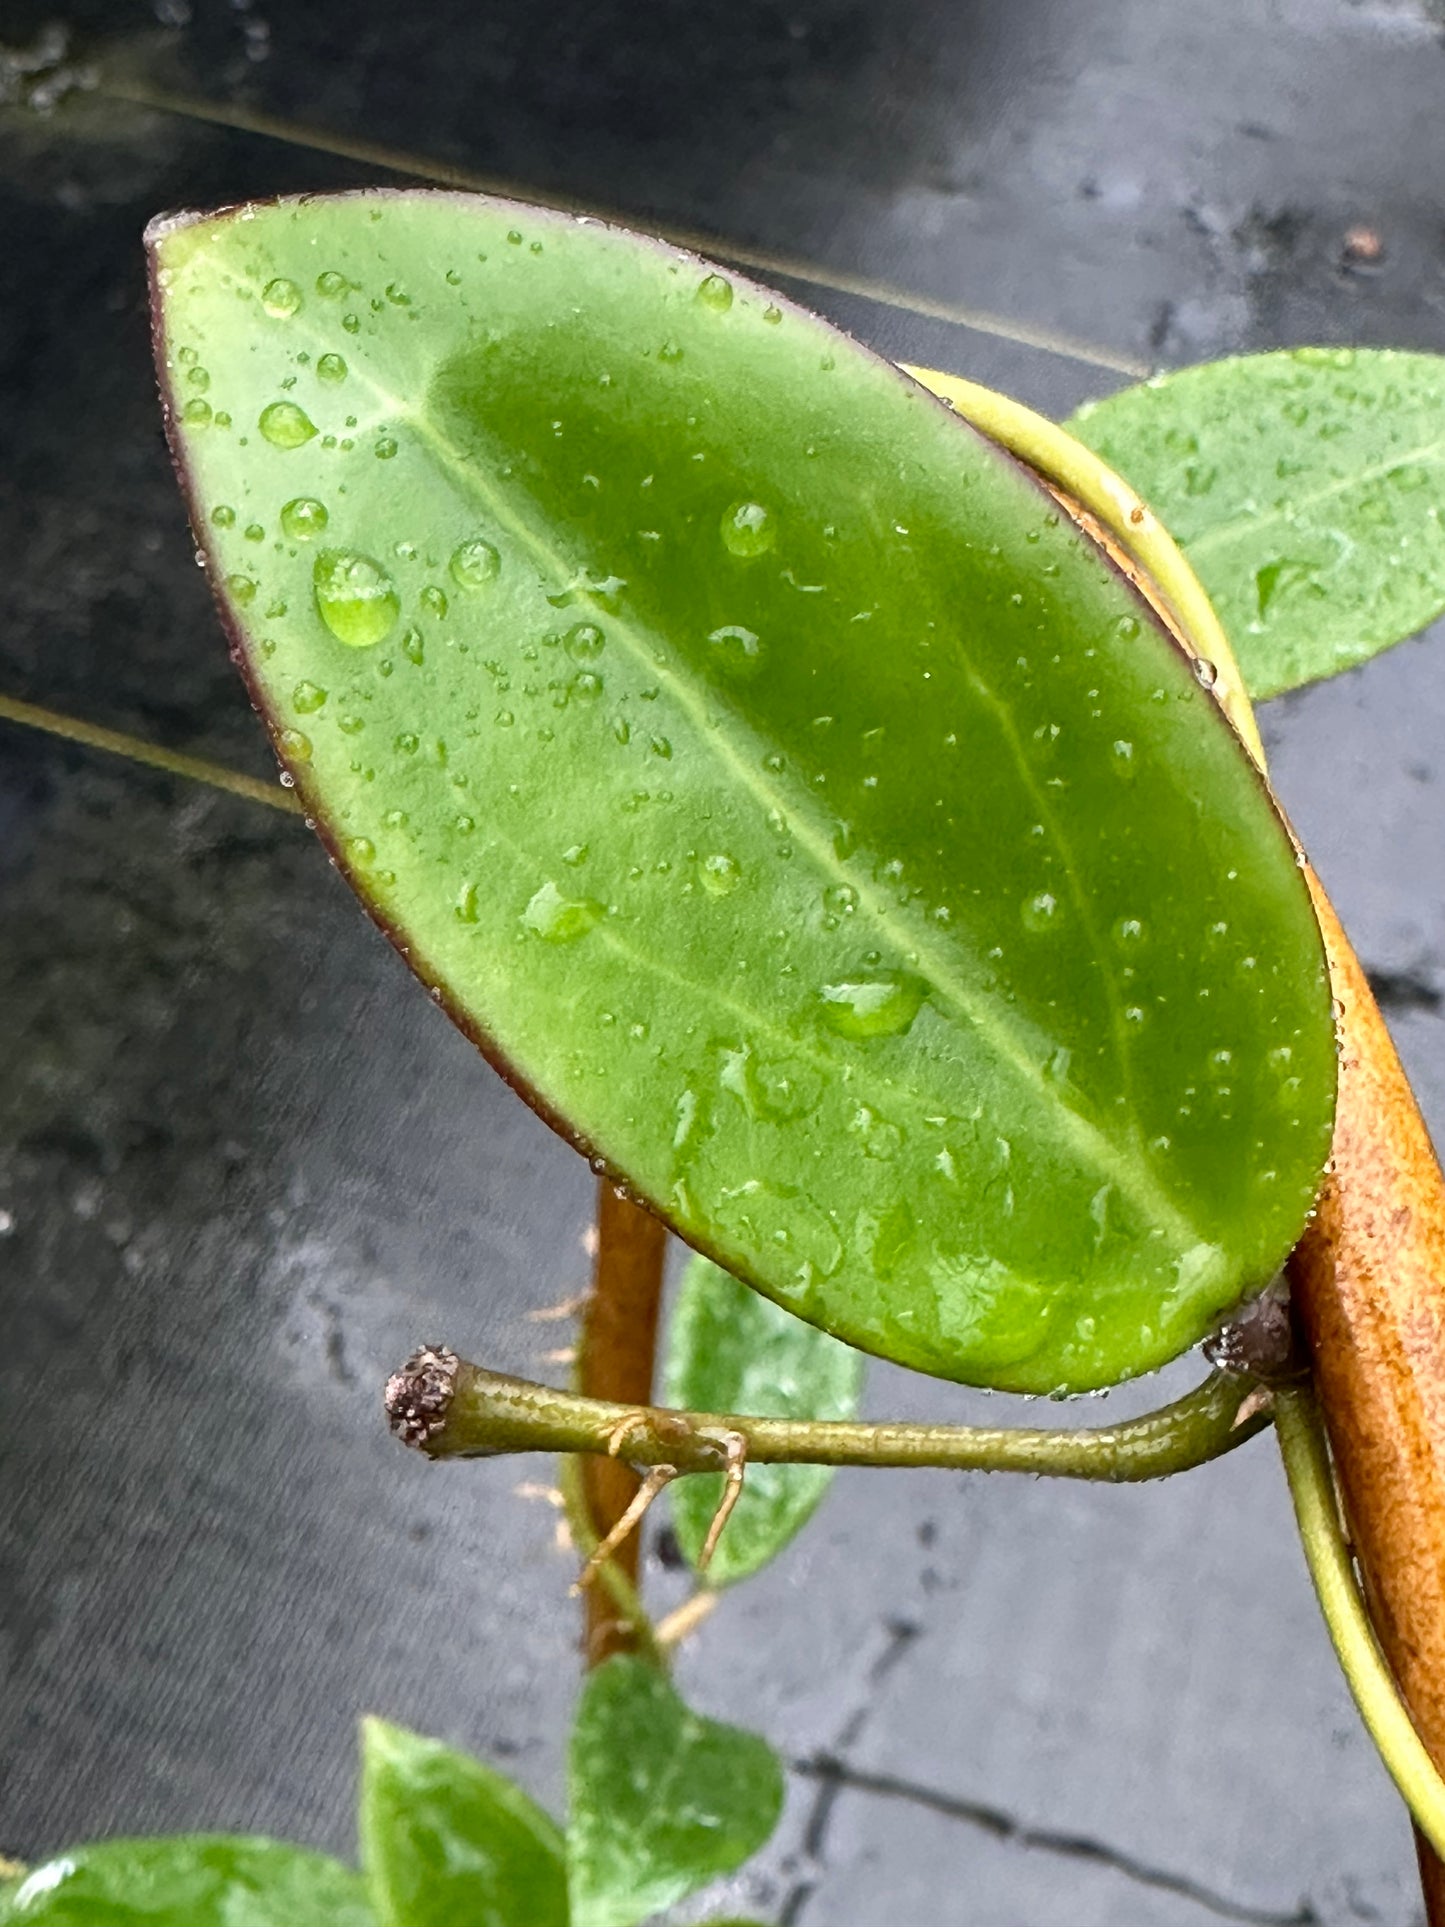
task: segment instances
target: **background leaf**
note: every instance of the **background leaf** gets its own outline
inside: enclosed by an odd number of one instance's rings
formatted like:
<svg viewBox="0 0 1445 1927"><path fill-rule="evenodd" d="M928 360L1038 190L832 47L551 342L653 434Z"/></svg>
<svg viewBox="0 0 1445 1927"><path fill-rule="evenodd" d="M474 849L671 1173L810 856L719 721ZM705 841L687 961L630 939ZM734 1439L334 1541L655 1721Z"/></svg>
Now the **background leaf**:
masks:
<svg viewBox="0 0 1445 1927"><path fill-rule="evenodd" d="M1438 514L1445 474L1445 358L1426 354L1346 348L1302 349L1220 361L1155 379L1080 410L1068 427L1143 493L1185 549L1218 609L1253 697L1260 699L1339 672L1414 634L1445 610L1445 533Z"/></svg>
<svg viewBox="0 0 1445 1927"><path fill-rule="evenodd" d="M372 1717L364 1722L360 1828L363 1866L379 1927L567 1927L566 1863L561 1833L547 1815L515 1784L476 1759L436 1741Z"/></svg>
<svg viewBox="0 0 1445 1927"><path fill-rule="evenodd" d="M30 1870L18 1886L0 1899L0 1924L33 1927L304 1927L375 1927L361 1878L334 1860L308 1850L260 1838L213 1835L184 1835L159 1838L109 1841L72 1849Z"/></svg>
<svg viewBox="0 0 1445 1927"><path fill-rule="evenodd" d="M576 1717L570 1746L568 1855L573 1927L628 1927L737 1868L766 1842L777 1823L783 1799L782 1767L762 1737L693 1714L659 1670L637 1658L613 1658L587 1676Z"/></svg>
<svg viewBox="0 0 1445 1927"><path fill-rule="evenodd" d="M664 1402L685 1409L785 1417L850 1418L856 1413L863 1375L862 1355L753 1292L706 1259L696 1256L687 1267L668 1327L664 1380ZM813 1513L831 1481L834 1468L808 1465L752 1465L747 1468L743 1491L720 1538L707 1574L709 1584L725 1585L753 1573L776 1556ZM672 1515L683 1553L695 1565L723 1491L722 1475L687 1476L669 1488Z"/></svg>
<svg viewBox="0 0 1445 1927"><path fill-rule="evenodd" d="M1274 1275L1312 1203L1330 1138L1335 1046L1319 935L1292 847L1216 704L1134 594L1031 479L898 371L787 303L682 253L601 227L477 198L410 193L318 198L157 225L151 235L170 426L224 613L296 787L354 886L452 1013L544 1110L729 1270L849 1341L933 1373L1021 1390L1080 1389L1148 1368L1188 1346L1241 1293Z"/></svg>

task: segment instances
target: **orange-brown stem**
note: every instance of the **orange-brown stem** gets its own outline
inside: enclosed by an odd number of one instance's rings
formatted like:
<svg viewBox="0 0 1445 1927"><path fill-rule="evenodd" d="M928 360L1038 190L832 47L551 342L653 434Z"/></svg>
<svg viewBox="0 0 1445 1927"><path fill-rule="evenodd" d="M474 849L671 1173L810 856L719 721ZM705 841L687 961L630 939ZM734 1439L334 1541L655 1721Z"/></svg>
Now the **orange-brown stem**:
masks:
<svg viewBox="0 0 1445 1927"><path fill-rule="evenodd" d="M667 1234L662 1222L620 1194L605 1177L599 1182L593 1288L584 1313L578 1361L577 1390L589 1396L638 1407L650 1406ZM617 1458L589 1457L581 1461L582 1488L597 1538L604 1539L635 1497L640 1485L636 1474ZM590 1586L585 1593L585 1641L589 1666L635 1647L634 1633L618 1616L605 1587ZM633 1533L611 1556L630 1581L636 1583L641 1533Z"/></svg>
<svg viewBox="0 0 1445 1927"><path fill-rule="evenodd" d="M1364 974L1317 879L1309 880L1326 943L1340 1027L1339 1091L1332 1163L1314 1219L1290 1262L1294 1293L1312 1359L1349 1528L1381 1644L1418 1731L1437 1768L1445 1772L1445 1184L1428 1133ZM1445 1868L1421 1842L1422 1877L1430 1927L1445 1927Z"/></svg>

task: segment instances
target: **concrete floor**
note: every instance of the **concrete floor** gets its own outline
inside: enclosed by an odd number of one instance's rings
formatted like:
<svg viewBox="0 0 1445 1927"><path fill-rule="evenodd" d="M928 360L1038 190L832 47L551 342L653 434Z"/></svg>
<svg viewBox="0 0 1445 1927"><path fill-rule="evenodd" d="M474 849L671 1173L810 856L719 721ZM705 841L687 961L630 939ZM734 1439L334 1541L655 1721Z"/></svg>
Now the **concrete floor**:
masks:
<svg viewBox="0 0 1445 1927"><path fill-rule="evenodd" d="M442 1333L479 1358L536 1374L557 1332L526 1317L581 1284L590 1174L492 1075L406 976L295 822L0 725L0 1242L6 1338L0 1363L0 1845L31 1856L80 1836L203 1826L264 1830L349 1850L355 1715L372 1708L472 1746L557 1803L577 1622L548 1509L513 1494L543 1463L433 1469L398 1452L379 1421L378 1385L415 1339ZM797 0L560 1L442 0L403 19L391 2L90 4L74 7L75 51L115 79L186 90L897 282L1162 365L1305 339L1445 348L1445 53L1437 11L1414 0ZM847 1475L791 1555L728 1601L683 1660L685 1687L706 1710L762 1727L796 1764L785 1827L730 1900L806 1927L1079 1927L1414 1920L1408 1829L1332 1667L1269 1440L1162 1488L1114 1492L943 1475ZM163 451L148 356L138 233L157 208L381 179L360 164L87 93L45 116L0 105L0 554L5 558L0 689L264 774L268 760L209 608ZM1277 782L1369 964L1391 981L1391 1019L1437 1134L1445 1127L1444 657L1430 638L1266 713ZM804 296L887 352L962 370L1059 414L1121 379L1099 367L815 287ZM876 1368L872 1410L968 1414L977 1401ZM1363 220L1385 241L1378 275L1341 273L1343 232ZM6 0L0 41L27 45L50 9Z"/></svg>

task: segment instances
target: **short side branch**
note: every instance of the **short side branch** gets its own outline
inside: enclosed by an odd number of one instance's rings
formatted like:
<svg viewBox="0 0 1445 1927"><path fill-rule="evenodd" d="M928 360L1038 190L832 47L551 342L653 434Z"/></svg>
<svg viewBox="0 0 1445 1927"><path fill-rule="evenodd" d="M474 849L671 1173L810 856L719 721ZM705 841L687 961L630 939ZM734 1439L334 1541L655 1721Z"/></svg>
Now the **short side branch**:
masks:
<svg viewBox="0 0 1445 1927"><path fill-rule="evenodd" d="M1260 1401L1258 1380L1217 1371L1194 1391L1156 1412L1111 1426L1070 1431L788 1419L680 1412L583 1397L458 1361L445 1408L413 1442L433 1459L479 1457L529 1450L608 1456L619 1451L633 1467L673 1466L679 1473L726 1472L743 1457L750 1463L815 1463L841 1466L924 1467L1017 1472L1120 1483L1150 1480L1191 1468L1230 1451L1269 1423L1268 1403Z"/></svg>

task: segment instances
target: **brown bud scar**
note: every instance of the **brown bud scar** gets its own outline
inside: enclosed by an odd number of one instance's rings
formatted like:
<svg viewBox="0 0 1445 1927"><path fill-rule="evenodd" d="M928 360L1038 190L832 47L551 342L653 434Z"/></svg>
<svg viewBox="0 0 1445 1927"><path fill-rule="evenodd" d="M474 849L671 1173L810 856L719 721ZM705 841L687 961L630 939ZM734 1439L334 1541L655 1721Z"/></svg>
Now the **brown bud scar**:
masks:
<svg viewBox="0 0 1445 1927"><path fill-rule="evenodd" d="M423 1346L410 1357L404 1366L388 1379L383 1396L389 1428L403 1443L423 1449L444 1428L460 1362L457 1354L445 1346Z"/></svg>

